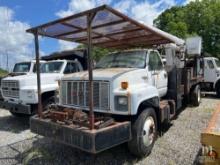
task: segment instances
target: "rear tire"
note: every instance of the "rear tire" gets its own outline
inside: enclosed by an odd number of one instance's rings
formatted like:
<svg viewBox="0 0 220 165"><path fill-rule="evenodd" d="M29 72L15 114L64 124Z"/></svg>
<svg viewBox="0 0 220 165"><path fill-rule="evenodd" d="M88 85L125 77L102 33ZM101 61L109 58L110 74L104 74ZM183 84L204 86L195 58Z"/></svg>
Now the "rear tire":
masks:
<svg viewBox="0 0 220 165"><path fill-rule="evenodd" d="M154 145L157 135L157 121L155 112L153 108L146 108L145 110L141 112L135 122L133 123L132 128L132 140L128 142L128 147L131 153L139 157L143 157L149 155Z"/></svg>
<svg viewBox="0 0 220 165"><path fill-rule="evenodd" d="M199 106L199 105L201 101L201 92L200 85L196 85L196 86L192 92L191 95L191 102L193 106Z"/></svg>

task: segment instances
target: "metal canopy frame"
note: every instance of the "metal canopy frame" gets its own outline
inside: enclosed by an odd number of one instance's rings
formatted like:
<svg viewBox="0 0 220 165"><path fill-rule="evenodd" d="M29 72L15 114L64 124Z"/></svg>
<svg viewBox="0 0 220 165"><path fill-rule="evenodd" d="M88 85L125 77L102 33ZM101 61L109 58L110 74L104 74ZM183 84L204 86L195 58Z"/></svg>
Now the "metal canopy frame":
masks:
<svg viewBox="0 0 220 165"><path fill-rule="evenodd" d="M153 27L144 25L132 19L112 8L106 5L104 5L99 7L89 10L64 18L53 21L27 30L28 33L33 33L35 37L35 44L37 73L38 95L38 113L39 117L42 117L41 87L40 78L40 72L39 61L40 57L39 52L39 42L38 37L39 35L62 40L80 43L87 45L88 68L89 78L89 109L90 129L94 129L94 123L93 100L93 83L92 60L91 55L92 49L92 45L105 48L123 49L139 47L145 47L169 43L175 43L178 45L184 44L184 41L178 38L160 30Z"/></svg>

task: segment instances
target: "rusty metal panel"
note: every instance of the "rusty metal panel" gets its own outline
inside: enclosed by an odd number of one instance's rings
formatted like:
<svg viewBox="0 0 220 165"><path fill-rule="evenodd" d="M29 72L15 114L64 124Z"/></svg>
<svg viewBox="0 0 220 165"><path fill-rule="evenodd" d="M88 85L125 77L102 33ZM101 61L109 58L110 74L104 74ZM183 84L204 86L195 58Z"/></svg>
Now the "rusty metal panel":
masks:
<svg viewBox="0 0 220 165"><path fill-rule="evenodd" d="M113 125L100 129L89 130L89 128L83 127L77 127L59 124L51 121L52 120L46 119L40 119L36 116L35 116L30 119L30 127L31 131L40 135L48 137L65 144L70 145L81 150L92 153L97 153L115 146L128 141L131 140L131 126L130 122L126 122L116 123Z"/></svg>

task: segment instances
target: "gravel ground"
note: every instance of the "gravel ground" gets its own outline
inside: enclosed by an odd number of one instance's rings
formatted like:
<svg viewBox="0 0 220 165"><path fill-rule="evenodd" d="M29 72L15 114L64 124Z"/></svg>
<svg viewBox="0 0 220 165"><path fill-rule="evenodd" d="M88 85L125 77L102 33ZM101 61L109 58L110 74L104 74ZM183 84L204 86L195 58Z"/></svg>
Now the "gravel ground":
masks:
<svg viewBox="0 0 220 165"><path fill-rule="evenodd" d="M60 164L64 165L69 164L101 164L99 165L108 164L143 164L154 165L167 164L171 165L176 164L186 165L193 164L197 164L198 160L198 155L201 148L200 141L200 133L206 126L214 109L219 101L219 100L211 96L202 99L202 104L196 108L189 107L180 112L176 119L172 121L172 123L164 129L158 138L154 146L152 153L147 157L139 160L128 152L126 144L124 144L103 152L97 155L92 155L64 145L54 142L49 139L31 133L29 129L28 118L16 118L10 115L7 111L0 109L0 165L21 164Z"/></svg>

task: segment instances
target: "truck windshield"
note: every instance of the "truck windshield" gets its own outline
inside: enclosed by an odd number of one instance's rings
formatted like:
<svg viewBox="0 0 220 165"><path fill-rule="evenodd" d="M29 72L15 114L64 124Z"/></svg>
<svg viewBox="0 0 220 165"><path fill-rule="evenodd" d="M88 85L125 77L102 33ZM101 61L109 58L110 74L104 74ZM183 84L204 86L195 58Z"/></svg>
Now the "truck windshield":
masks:
<svg viewBox="0 0 220 165"><path fill-rule="evenodd" d="M47 63L41 64L41 73L60 73L60 72L62 68L63 62L49 62Z"/></svg>
<svg viewBox="0 0 220 165"><path fill-rule="evenodd" d="M22 73L29 72L31 65L31 63L30 62L27 62L23 63L19 63L15 64L13 71L15 73Z"/></svg>
<svg viewBox="0 0 220 165"><path fill-rule="evenodd" d="M129 52L119 52L108 55L102 58L97 64L95 68L144 68L146 65L146 59L147 53L144 51L131 51Z"/></svg>
<svg viewBox="0 0 220 165"><path fill-rule="evenodd" d="M217 59L215 59L216 66L219 67L220 67L220 61Z"/></svg>

